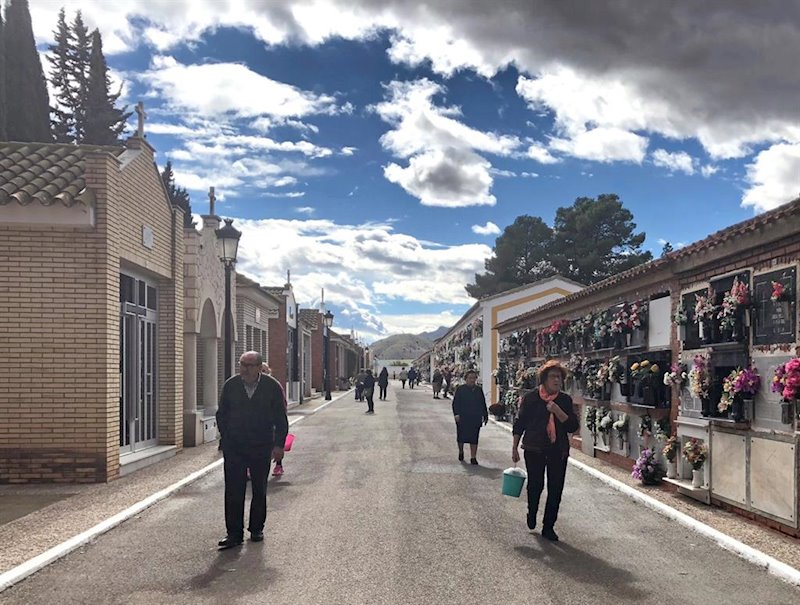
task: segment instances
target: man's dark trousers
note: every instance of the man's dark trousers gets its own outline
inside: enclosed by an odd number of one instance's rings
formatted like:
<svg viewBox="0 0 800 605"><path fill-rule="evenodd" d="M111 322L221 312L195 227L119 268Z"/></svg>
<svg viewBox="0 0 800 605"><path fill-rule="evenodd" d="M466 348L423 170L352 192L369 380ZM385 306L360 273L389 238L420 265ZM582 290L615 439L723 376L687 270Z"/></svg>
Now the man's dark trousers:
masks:
<svg viewBox="0 0 800 605"><path fill-rule="evenodd" d="M374 389L366 389L365 394L368 405L368 412L374 412L374 399L373 401L374 393Z"/></svg>
<svg viewBox="0 0 800 605"><path fill-rule="evenodd" d="M547 528L552 528L556 522L561 501L567 467L567 458L557 447L545 452L524 451L524 455L528 476L527 490L528 494L528 510L530 515L535 517L538 511L540 497L544 487L546 469L547 496L542 527Z"/></svg>
<svg viewBox="0 0 800 605"><path fill-rule="evenodd" d="M225 513L227 536L234 538L242 538L244 531L244 510L247 481L247 470L250 469L252 496L249 514L249 532L262 532L265 524L267 509L266 501L267 483L272 446L267 447L261 446L249 448L237 447L230 447L226 445L223 449L224 453L225 501Z"/></svg>

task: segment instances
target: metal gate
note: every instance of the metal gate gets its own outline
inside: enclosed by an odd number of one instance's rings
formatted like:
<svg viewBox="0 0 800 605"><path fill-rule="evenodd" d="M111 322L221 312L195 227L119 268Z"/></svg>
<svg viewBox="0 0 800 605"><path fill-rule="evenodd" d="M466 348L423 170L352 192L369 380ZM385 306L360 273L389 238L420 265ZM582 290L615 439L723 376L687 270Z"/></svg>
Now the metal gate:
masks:
<svg viewBox="0 0 800 605"><path fill-rule="evenodd" d="M144 280L121 274L120 279L121 314L120 321L120 447L121 453L132 452L157 444L158 438L157 356L158 344L157 321L157 289Z"/></svg>

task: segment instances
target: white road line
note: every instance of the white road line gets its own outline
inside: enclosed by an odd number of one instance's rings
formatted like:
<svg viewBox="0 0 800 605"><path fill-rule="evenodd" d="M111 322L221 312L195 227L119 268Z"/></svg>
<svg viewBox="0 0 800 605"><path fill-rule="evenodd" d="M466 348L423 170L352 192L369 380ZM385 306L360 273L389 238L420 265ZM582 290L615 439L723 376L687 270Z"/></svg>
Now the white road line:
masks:
<svg viewBox="0 0 800 605"><path fill-rule="evenodd" d="M638 502L659 513L716 542L719 546L760 567L764 568L771 574L791 584L800 586L800 570L790 566L711 527L668 505L585 464L570 457L568 462L579 469ZM490 417L493 423L511 433L513 428Z"/></svg>
<svg viewBox="0 0 800 605"><path fill-rule="evenodd" d="M117 526L193 482L208 474L223 464L223 459L219 459L173 484L138 502L87 530L36 556L0 575L0 593L36 572ZM330 401L311 411L311 415L321 410L347 395L353 390L338 395ZM302 420L307 416L302 416L289 422L289 427Z"/></svg>

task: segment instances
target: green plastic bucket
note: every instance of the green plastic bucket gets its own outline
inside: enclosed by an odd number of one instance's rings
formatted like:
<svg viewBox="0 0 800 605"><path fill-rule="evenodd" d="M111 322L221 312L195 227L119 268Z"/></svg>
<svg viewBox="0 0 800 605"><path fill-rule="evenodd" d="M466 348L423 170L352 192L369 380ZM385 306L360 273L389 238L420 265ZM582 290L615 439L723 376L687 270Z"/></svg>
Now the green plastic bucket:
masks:
<svg viewBox="0 0 800 605"><path fill-rule="evenodd" d="M505 470L503 474L502 491L503 495L514 497L520 497L526 478L526 474L524 470L514 467Z"/></svg>

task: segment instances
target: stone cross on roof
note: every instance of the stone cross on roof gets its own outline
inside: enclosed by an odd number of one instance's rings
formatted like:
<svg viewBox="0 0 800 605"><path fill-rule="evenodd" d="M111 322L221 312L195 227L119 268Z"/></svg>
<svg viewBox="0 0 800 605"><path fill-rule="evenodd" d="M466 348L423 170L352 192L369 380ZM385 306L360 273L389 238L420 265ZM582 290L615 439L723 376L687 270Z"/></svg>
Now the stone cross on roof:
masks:
<svg viewBox="0 0 800 605"><path fill-rule="evenodd" d="M135 111L137 115L138 119L137 133L137 137L144 138L144 123L147 116L144 110L144 106L143 102L139 101L135 107Z"/></svg>
<svg viewBox="0 0 800 605"><path fill-rule="evenodd" d="M215 187L211 186L209 189L208 198L209 196L209 215L214 216L215 214L215 203L216 199L215 194Z"/></svg>

